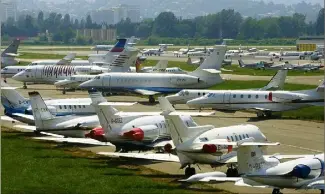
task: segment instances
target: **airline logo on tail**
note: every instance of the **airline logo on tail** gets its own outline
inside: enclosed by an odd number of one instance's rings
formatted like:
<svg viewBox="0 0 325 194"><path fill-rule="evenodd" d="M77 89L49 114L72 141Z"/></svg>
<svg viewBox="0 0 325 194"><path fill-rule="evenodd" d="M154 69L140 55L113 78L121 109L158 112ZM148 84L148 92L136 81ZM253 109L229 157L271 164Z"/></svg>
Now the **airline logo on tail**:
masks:
<svg viewBox="0 0 325 194"><path fill-rule="evenodd" d="M127 39L118 39L118 41L115 45L110 51L111 52L122 52L124 49L125 45L127 41Z"/></svg>

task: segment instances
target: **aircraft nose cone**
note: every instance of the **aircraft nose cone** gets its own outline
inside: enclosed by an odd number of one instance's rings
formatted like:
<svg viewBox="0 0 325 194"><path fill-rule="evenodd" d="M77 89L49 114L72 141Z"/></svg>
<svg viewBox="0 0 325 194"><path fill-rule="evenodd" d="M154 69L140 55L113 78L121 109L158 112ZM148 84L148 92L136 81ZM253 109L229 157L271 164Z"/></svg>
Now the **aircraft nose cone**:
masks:
<svg viewBox="0 0 325 194"><path fill-rule="evenodd" d="M93 84L92 80L87 80L89 81L84 82L79 85L80 88L92 88Z"/></svg>
<svg viewBox="0 0 325 194"><path fill-rule="evenodd" d="M198 105L199 105L201 100L197 99L193 99L193 100L186 101L188 102L186 104L190 107L198 107Z"/></svg>
<svg viewBox="0 0 325 194"><path fill-rule="evenodd" d="M168 95L170 96L166 96L166 99L172 104L177 103L178 101L178 103L183 99L178 95Z"/></svg>

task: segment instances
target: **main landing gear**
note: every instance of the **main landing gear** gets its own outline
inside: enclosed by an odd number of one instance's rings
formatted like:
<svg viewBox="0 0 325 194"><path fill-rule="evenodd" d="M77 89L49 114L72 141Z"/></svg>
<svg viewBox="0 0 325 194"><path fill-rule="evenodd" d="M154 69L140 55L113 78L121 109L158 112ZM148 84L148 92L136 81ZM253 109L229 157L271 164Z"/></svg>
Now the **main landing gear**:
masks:
<svg viewBox="0 0 325 194"><path fill-rule="evenodd" d="M228 168L226 173L227 177L238 177L239 176L238 169L236 168L231 164L229 168Z"/></svg>
<svg viewBox="0 0 325 194"><path fill-rule="evenodd" d="M185 170L185 176L188 177L189 177L196 174L196 169L192 167L190 167L190 164Z"/></svg>
<svg viewBox="0 0 325 194"><path fill-rule="evenodd" d="M282 194L282 192L280 192L280 189L273 189L272 194Z"/></svg>
<svg viewBox="0 0 325 194"><path fill-rule="evenodd" d="M272 116L272 112L270 111L262 111L264 112L260 111L258 112L257 113L257 117L260 118L266 117L269 118Z"/></svg>
<svg viewBox="0 0 325 194"><path fill-rule="evenodd" d="M149 98L149 103L155 103L155 99L153 95L150 95Z"/></svg>
<svg viewBox="0 0 325 194"><path fill-rule="evenodd" d="M27 89L27 85L25 81L23 84L23 89Z"/></svg>

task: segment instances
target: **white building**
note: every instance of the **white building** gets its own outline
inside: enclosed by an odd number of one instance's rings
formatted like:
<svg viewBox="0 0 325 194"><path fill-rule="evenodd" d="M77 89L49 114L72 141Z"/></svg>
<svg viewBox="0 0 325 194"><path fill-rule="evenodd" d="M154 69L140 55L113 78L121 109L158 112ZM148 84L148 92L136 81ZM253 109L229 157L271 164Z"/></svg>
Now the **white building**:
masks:
<svg viewBox="0 0 325 194"><path fill-rule="evenodd" d="M17 1L15 0L9 0L7 1L2 1L2 3L0 3L0 16L2 21L6 21L9 18L13 18L16 22L17 20Z"/></svg>

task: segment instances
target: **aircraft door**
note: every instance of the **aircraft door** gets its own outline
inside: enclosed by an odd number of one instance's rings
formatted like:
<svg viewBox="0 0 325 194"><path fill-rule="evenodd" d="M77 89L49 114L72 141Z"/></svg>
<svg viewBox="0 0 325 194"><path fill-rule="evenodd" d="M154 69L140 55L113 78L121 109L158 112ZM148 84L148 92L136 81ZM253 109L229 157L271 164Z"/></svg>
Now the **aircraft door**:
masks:
<svg viewBox="0 0 325 194"><path fill-rule="evenodd" d="M229 92L225 92L223 98L223 102L227 104L231 103L230 102L231 93Z"/></svg>

